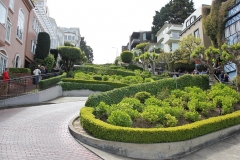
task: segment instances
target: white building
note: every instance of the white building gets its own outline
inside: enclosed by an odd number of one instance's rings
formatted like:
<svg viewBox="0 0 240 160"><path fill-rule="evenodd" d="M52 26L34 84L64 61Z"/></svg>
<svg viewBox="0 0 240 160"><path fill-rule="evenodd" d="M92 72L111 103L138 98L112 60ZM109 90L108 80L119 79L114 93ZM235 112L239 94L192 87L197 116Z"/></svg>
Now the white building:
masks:
<svg viewBox="0 0 240 160"><path fill-rule="evenodd" d="M70 28L60 27L58 28L64 32L64 42L69 42L75 46L79 48L80 48L80 43L81 39L80 30L79 28Z"/></svg>
<svg viewBox="0 0 240 160"><path fill-rule="evenodd" d="M167 23L165 23L163 27L158 31L156 35L157 39L157 41L156 48L160 48L165 52L173 52L178 48L178 44L180 40L180 34L182 31L182 25Z"/></svg>

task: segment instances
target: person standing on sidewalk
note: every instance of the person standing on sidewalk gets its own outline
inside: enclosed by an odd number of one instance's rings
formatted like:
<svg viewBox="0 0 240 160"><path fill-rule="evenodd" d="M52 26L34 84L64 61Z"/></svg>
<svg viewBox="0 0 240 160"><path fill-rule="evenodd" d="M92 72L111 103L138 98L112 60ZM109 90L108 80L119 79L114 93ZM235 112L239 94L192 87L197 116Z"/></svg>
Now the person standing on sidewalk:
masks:
<svg viewBox="0 0 240 160"><path fill-rule="evenodd" d="M5 70L2 75L2 80L3 78L4 83L3 83L1 88L4 88L2 90L3 92L2 93L3 95L7 95L8 89L8 82L10 79L9 73L9 69L7 68L5 68Z"/></svg>
<svg viewBox="0 0 240 160"><path fill-rule="evenodd" d="M37 86L40 78L40 76L41 72L39 68L37 66L34 71L33 72L33 73L35 77L35 83Z"/></svg>

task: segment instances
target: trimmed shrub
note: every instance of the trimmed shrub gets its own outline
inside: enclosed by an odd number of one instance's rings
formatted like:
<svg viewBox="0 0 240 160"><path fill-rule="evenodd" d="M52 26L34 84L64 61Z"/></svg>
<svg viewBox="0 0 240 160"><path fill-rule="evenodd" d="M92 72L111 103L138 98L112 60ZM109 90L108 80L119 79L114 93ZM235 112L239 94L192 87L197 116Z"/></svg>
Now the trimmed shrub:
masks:
<svg viewBox="0 0 240 160"><path fill-rule="evenodd" d="M137 112L142 112L144 108L144 106L138 99L134 98L125 98L119 103L127 103L132 106L133 109L139 111Z"/></svg>
<svg viewBox="0 0 240 160"><path fill-rule="evenodd" d="M83 72L86 73L92 72L93 73L101 75L120 75L124 77L129 76L135 76L136 74L134 72L130 71L125 71L117 69L112 69L105 67L101 67L85 66L78 66L80 67L76 67L75 70L78 71L78 70Z"/></svg>
<svg viewBox="0 0 240 160"><path fill-rule="evenodd" d="M189 111L184 113L184 118L191 121L191 122L195 122L200 120L201 116L198 112L194 111Z"/></svg>
<svg viewBox="0 0 240 160"><path fill-rule="evenodd" d="M164 109L157 106L149 106L145 107L143 112L142 114L142 118L148 122L150 123L163 122L165 117L165 113Z"/></svg>
<svg viewBox="0 0 240 160"><path fill-rule="evenodd" d="M122 62L127 63L133 62L132 61L133 57L133 53L129 51L125 51L121 53L120 56L122 60Z"/></svg>
<svg viewBox="0 0 240 160"><path fill-rule="evenodd" d="M62 79L63 82L67 82L82 83L97 84L103 84L111 86L115 88L119 88L128 86L128 84L117 83L105 81L101 81L87 80L74 79L70 78L66 78Z"/></svg>
<svg viewBox="0 0 240 160"><path fill-rule="evenodd" d="M147 92L139 92L135 94L135 98L139 100L140 100L141 103L144 103L146 99L150 98L151 96L151 94Z"/></svg>
<svg viewBox="0 0 240 160"><path fill-rule="evenodd" d="M103 77L102 75L102 80L104 81L108 81L109 80L109 76L108 75L104 75Z"/></svg>
<svg viewBox="0 0 240 160"><path fill-rule="evenodd" d="M170 115L171 114L166 114L165 116L164 125L168 127L175 127L177 125L178 121L175 117Z"/></svg>
<svg viewBox="0 0 240 160"><path fill-rule="evenodd" d="M153 128L149 129L141 128L142 129L136 128L125 128L117 126L112 125L104 122L98 119L95 119L95 117L92 113L95 108L83 107L80 113L80 121L84 129L95 137L101 139L113 141L123 142L130 143L156 143L175 142L187 140L194 138L226 128L236 125L240 124L240 111L235 112L231 114L229 114L222 116L215 117L185 125L172 128Z"/></svg>
<svg viewBox="0 0 240 160"><path fill-rule="evenodd" d="M43 80L39 81L38 86L39 84L39 89L45 89L57 84L59 82L63 79L61 78L65 78L66 77L66 73L62 73L64 74L58 76Z"/></svg>
<svg viewBox="0 0 240 160"><path fill-rule="evenodd" d="M102 76L98 75L93 76L93 79L96 80L101 81L102 80Z"/></svg>
<svg viewBox="0 0 240 160"><path fill-rule="evenodd" d="M52 71L52 70L54 63L55 59L54 61L54 56L51 54L47 54L49 55L45 58L44 59L44 63L45 67L49 70L47 71Z"/></svg>
<svg viewBox="0 0 240 160"><path fill-rule="evenodd" d="M35 54L36 58L43 59L47 57L50 51L50 37L48 33L44 32L40 32L38 35L37 43L36 47L36 51Z"/></svg>
<svg viewBox="0 0 240 160"><path fill-rule="evenodd" d="M105 102L107 104L116 104L120 102L124 97L128 97L132 95L134 95L138 92L146 91L153 95L155 95L160 91L167 88L170 91L176 89L175 81L171 78L166 78L168 79L164 79L157 81L149 83L142 84L125 87L102 93L94 95L90 95L85 105L89 107L93 107L97 106L100 102L101 101ZM184 89L184 87L191 86L195 86L199 87L204 90L208 89L209 87L209 79L207 75L184 75L178 78L177 77L178 89ZM102 84L102 81L98 81L101 82Z"/></svg>
<svg viewBox="0 0 240 160"><path fill-rule="evenodd" d="M29 68L9 68L9 72L12 73L29 73L30 75L31 72Z"/></svg>
<svg viewBox="0 0 240 160"><path fill-rule="evenodd" d="M63 91L76 90L85 90L85 89L93 91L99 91L103 92L113 90L114 88L113 86L105 84L97 84L85 83L81 83L67 82L63 82L59 84L62 86Z"/></svg>
<svg viewBox="0 0 240 160"><path fill-rule="evenodd" d="M126 113L122 111L116 110L117 111L113 111L109 117L108 116L107 122L116 126L129 127L131 127L133 122L132 121L130 116Z"/></svg>
<svg viewBox="0 0 240 160"><path fill-rule="evenodd" d="M131 65L125 66L126 69L134 71L135 70L139 70L143 71L143 68L133 64L129 64Z"/></svg>
<svg viewBox="0 0 240 160"><path fill-rule="evenodd" d="M181 60L174 62L174 66L173 70L179 71L177 70L186 71L184 70L191 72L189 71L193 71L195 68L195 62L193 61L194 62L190 62L186 60Z"/></svg>

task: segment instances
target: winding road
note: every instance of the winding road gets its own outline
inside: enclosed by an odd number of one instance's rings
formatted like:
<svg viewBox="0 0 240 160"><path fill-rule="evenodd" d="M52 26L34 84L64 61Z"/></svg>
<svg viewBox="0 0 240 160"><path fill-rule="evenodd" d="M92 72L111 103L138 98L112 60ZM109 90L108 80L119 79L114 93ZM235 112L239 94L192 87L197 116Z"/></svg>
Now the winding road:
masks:
<svg viewBox="0 0 240 160"><path fill-rule="evenodd" d="M103 160L99 156L106 160L130 160L130 158L120 157L92 149L95 153L87 149L77 142L71 135L68 130L68 122L79 113L79 109L84 105L86 98L84 97L69 98L63 97L61 98L50 102L55 104L40 105L36 106L16 108L0 110L0 160ZM180 158L179 160L240 160L240 133L229 138Z"/></svg>
<svg viewBox="0 0 240 160"><path fill-rule="evenodd" d="M35 106L31 107L15 108L3 110L0 110L0 159L3 160L72 160L100 160L102 159L95 154L78 143L70 134L68 130L68 122L75 116L79 113L79 109L84 105L85 101L77 101L75 102L61 103L55 104Z"/></svg>

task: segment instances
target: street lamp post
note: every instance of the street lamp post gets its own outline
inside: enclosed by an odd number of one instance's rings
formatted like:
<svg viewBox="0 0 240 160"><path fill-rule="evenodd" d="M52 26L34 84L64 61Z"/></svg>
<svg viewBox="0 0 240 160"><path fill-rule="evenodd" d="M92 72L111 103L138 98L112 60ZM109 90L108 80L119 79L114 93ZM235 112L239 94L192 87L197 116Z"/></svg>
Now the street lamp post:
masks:
<svg viewBox="0 0 240 160"><path fill-rule="evenodd" d="M116 59L118 55L118 48L116 47L111 47L116 49Z"/></svg>

